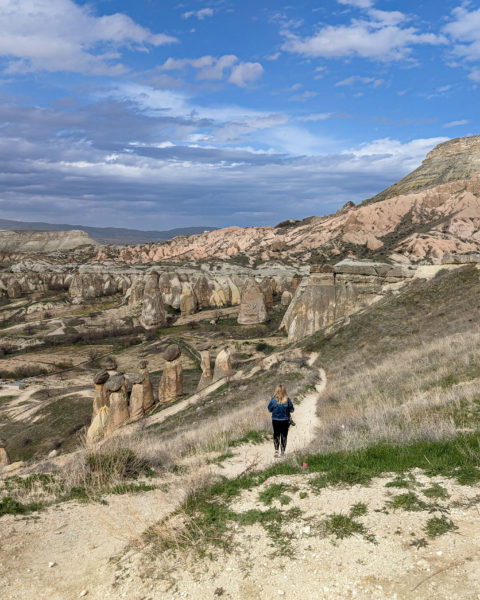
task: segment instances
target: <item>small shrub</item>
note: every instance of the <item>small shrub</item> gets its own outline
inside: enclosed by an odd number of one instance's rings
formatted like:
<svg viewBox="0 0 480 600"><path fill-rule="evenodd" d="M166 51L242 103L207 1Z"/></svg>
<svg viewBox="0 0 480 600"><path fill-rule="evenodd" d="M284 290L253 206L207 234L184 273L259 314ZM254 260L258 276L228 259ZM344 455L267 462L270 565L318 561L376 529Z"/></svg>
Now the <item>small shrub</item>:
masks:
<svg viewBox="0 0 480 600"><path fill-rule="evenodd" d="M272 484L265 489L259 493L259 500L266 505L271 505L274 499L279 501L281 505L287 505L292 499L284 493L288 487L281 483L279 484Z"/></svg>
<svg viewBox="0 0 480 600"><path fill-rule="evenodd" d="M328 534L333 535L338 539L342 539L356 535L360 535L368 541L374 542L374 536L368 532L366 528L363 524L356 521L350 516L342 514L337 514L333 513L327 517L324 522L325 529Z"/></svg>
<svg viewBox="0 0 480 600"><path fill-rule="evenodd" d="M86 459L86 464L89 470L90 475L96 479L104 481L134 479L147 470L149 470L147 463L135 455L133 451L127 448L121 448L107 453L93 453L88 455Z"/></svg>
<svg viewBox="0 0 480 600"><path fill-rule="evenodd" d="M366 504L361 502L355 504L351 507L350 514L350 518L354 518L366 515L368 511L368 508Z"/></svg>

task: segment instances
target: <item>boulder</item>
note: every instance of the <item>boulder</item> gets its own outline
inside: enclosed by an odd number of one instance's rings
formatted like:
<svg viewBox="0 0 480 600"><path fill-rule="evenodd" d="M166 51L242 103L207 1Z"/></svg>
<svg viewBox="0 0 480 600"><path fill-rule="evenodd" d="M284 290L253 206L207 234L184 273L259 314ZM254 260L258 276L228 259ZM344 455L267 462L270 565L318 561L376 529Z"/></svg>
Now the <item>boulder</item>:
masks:
<svg viewBox="0 0 480 600"><path fill-rule="evenodd" d="M209 348L205 348L200 351L201 363L202 375L199 382L197 386L197 390L199 391L203 389L212 383L213 379L213 374L211 364L211 357Z"/></svg>
<svg viewBox="0 0 480 600"><path fill-rule="evenodd" d="M0 439L0 470L1 470L5 467L10 464L10 460L6 448L6 443L4 440Z"/></svg>
<svg viewBox="0 0 480 600"><path fill-rule="evenodd" d="M159 278L157 273L150 273L147 278L146 277L143 301L143 309L140 318L140 324L146 329L150 329L163 326L167 323L167 318L162 296L162 293L159 288Z"/></svg>
<svg viewBox="0 0 480 600"><path fill-rule="evenodd" d="M107 371L116 371L118 367L117 360L113 357L107 357L103 362L102 364L103 368Z"/></svg>
<svg viewBox="0 0 480 600"><path fill-rule="evenodd" d="M250 276L242 290L238 320L238 324L256 324L265 322L267 319L267 312L263 293L260 287L256 282L253 276Z"/></svg>
<svg viewBox="0 0 480 600"><path fill-rule="evenodd" d="M181 354L181 347L176 344L172 344L167 347L163 356L166 362L171 362L177 359Z"/></svg>
<svg viewBox="0 0 480 600"><path fill-rule="evenodd" d="M217 356L215 362L213 378L213 381L216 381L222 378L226 377L230 377L233 373L232 365L231 363L232 359L230 350L228 348L224 348Z"/></svg>
<svg viewBox="0 0 480 600"><path fill-rule="evenodd" d="M179 357L167 362L166 361L159 387L158 398L160 403L166 403L174 401L183 394L183 368L181 356L177 356Z"/></svg>
<svg viewBox="0 0 480 600"><path fill-rule="evenodd" d="M125 378L123 374L118 374L113 376L106 382L105 387L106 391L110 393L117 392L126 385Z"/></svg>
<svg viewBox="0 0 480 600"><path fill-rule="evenodd" d="M104 369L104 370L97 372L94 377L94 383L97 385L101 385L105 384L108 380L110 376L107 370Z"/></svg>

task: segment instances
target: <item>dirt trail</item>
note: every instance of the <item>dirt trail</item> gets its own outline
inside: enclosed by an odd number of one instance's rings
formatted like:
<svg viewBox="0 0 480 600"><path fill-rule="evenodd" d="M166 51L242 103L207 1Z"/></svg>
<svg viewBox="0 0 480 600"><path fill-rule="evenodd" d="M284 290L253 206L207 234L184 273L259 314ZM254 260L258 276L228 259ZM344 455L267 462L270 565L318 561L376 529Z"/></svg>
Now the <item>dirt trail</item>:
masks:
<svg viewBox="0 0 480 600"><path fill-rule="evenodd" d="M63 600L78 598L83 589L88 591L88 597L97 600L130 596L119 596L113 585L116 573L113 559L128 543L137 539L145 529L171 512L185 497L181 479L177 477L167 493L157 490L135 495L108 496L108 505L67 503L55 506L27 518L8 516L2 517L0 532L0 597L6 600L35 600L46 598L50 600ZM320 369L315 391L308 395L296 406L295 415L296 427L291 429L286 456L303 448L312 440L317 422L316 402L326 383L324 370ZM232 478L247 470L264 468L274 461L272 442L240 447L234 457L224 463L221 474ZM203 397L201 393L153 416L161 420ZM218 465L211 465L211 472L220 472ZM309 362L311 367L318 356L312 355Z"/></svg>

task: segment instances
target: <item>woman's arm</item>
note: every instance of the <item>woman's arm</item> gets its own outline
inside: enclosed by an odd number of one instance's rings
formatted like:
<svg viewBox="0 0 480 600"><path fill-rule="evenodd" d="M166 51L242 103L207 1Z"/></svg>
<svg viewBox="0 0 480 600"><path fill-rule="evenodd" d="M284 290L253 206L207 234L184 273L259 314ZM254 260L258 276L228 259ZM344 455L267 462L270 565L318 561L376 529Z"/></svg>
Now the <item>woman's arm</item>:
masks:
<svg viewBox="0 0 480 600"><path fill-rule="evenodd" d="M268 406L268 408L269 412L273 412L274 406L274 399L272 398L269 403Z"/></svg>
<svg viewBox="0 0 480 600"><path fill-rule="evenodd" d="M288 404L289 410L290 412L294 412L294 410L295 410L292 402L290 398L288 398Z"/></svg>

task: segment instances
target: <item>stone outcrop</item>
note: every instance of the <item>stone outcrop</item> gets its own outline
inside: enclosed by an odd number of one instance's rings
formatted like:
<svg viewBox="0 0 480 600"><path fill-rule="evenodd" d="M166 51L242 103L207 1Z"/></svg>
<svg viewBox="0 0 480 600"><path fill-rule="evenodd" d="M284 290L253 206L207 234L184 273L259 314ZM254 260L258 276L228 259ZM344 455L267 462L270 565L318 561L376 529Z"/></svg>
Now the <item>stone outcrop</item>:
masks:
<svg viewBox="0 0 480 600"><path fill-rule="evenodd" d="M283 318L282 325L286 330L291 341L295 341L313 333L341 318L381 299L385 293L396 291L415 276L416 271L414 267L373 262L345 260L334 266L326 265L312 267L310 277L304 279L298 288Z"/></svg>
<svg viewBox="0 0 480 600"><path fill-rule="evenodd" d="M145 286L143 302L143 307L140 319L140 324L146 329L151 329L157 327L165 326L167 319L161 292L159 288L159 278L157 273L151 273L147 278L145 282Z"/></svg>
<svg viewBox="0 0 480 600"><path fill-rule="evenodd" d="M232 363L232 357L229 348L225 348L220 351L216 358L214 368L213 381L216 381L222 378L232 376L233 372Z"/></svg>
<svg viewBox="0 0 480 600"><path fill-rule="evenodd" d="M242 290L238 323L242 325L264 323L267 319L267 312L265 304L264 295L261 288L256 282L254 276L248 278L248 280Z"/></svg>
<svg viewBox="0 0 480 600"><path fill-rule="evenodd" d="M2 439L0 439L0 471L5 467L10 464L10 461L9 456L7 452L6 446L6 442Z"/></svg>
<svg viewBox="0 0 480 600"><path fill-rule="evenodd" d="M126 382L125 377L121 374L119 374L110 378L105 385L105 389L109 394L108 398L109 402L108 418L106 424L105 431L105 435L109 435L128 421L130 416L129 411L126 387Z"/></svg>
<svg viewBox="0 0 480 600"><path fill-rule="evenodd" d="M128 378L132 385L129 401L129 417L132 422L143 417L145 412L144 405L144 380L145 378L143 374L129 374Z"/></svg>
<svg viewBox="0 0 480 600"><path fill-rule="evenodd" d="M17 280L13 279L11 279L7 284L6 291L9 299L17 299L21 297L22 295L22 288L20 284Z"/></svg>
<svg viewBox="0 0 480 600"><path fill-rule="evenodd" d="M105 384L108 380L110 376L109 372L106 370L102 370L95 375L94 379L95 388L94 393L93 408L92 421L103 406L109 406L108 394L105 388Z"/></svg>
<svg viewBox="0 0 480 600"><path fill-rule="evenodd" d="M183 368L180 347L174 344L168 347L164 354L165 364L158 390L158 399L160 403L166 403L174 401L180 397L183 393Z"/></svg>
<svg viewBox="0 0 480 600"><path fill-rule="evenodd" d="M211 356L209 346L204 348L200 349L201 365L202 374L199 382L197 386L197 390L199 391L203 389L212 383L213 379L213 375L211 361Z"/></svg>
<svg viewBox="0 0 480 600"><path fill-rule="evenodd" d="M86 437L87 441L87 445L91 445L101 441L106 434L109 413L109 409L107 406L103 406L97 413L93 419L89 428L88 428Z"/></svg>

